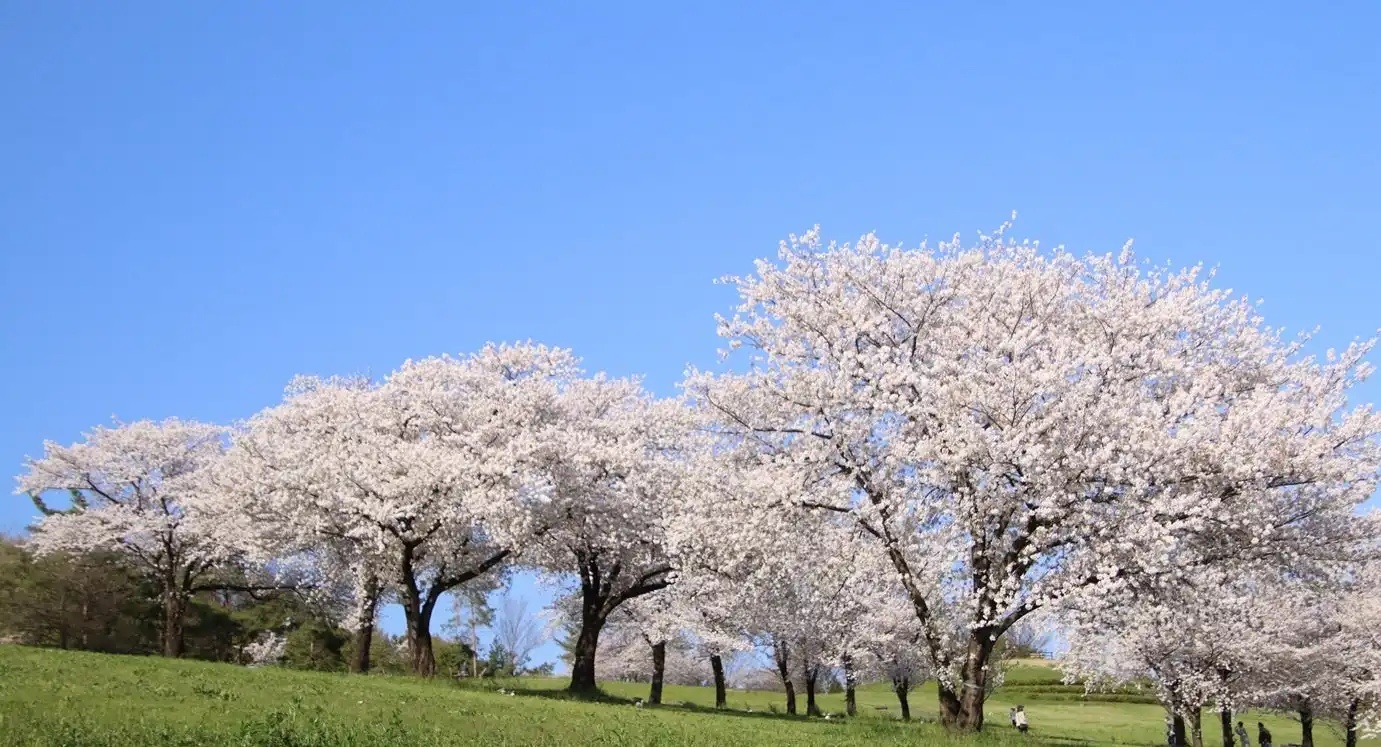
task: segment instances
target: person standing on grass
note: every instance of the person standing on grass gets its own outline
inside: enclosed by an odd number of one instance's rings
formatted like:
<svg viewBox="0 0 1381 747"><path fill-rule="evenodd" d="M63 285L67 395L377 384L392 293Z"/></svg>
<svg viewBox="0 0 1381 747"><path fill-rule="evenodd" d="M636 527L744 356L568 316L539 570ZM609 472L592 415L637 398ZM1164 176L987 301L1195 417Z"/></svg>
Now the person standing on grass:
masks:
<svg viewBox="0 0 1381 747"><path fill-rule="evenodd" d="M1271 747L1272 741L1271 732L1266 728L1262 722L1258 722L1258 747Z"/></svg>
<svg viewBox="0 0 1381 747"><path fill-rule="evenodd" d="M1009 719L1012 725L1015 729L1016 725L1016 707L1009 709Z"/></svg>
<svg viewBox="0 0 1381 747"><path fill-rule="evenodd" d="M1241 747L1251 747L1251 743L1249 739L1248 733L1242 721L1239 721L1234 730Z"/></svg>
<svg viewBox="0 0 1381 747"><path fill-rule="evenodd" d="M1017 705L1014 716L1014 724L1018 730L1023 733L1028 732L1028 722L1026 713L1023 705Z"/></svg>

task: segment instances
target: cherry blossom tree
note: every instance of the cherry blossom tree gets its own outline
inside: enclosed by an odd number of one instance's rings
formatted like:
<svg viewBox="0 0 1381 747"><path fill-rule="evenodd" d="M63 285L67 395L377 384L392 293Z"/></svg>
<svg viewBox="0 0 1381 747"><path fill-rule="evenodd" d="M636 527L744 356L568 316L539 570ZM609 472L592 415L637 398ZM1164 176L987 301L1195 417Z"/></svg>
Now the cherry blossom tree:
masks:
<svg viewBox="0 0 1381 747"><path fill-rule="evenodd" d="M1274 594L1257 596L1258 604L1271 619L1263 644L1256 646L1257 657L1264 664L1250 683L1255 703L1296 714L1301 726L1301 746L1312 747L1315 719L1329 716L1343 722L1349 745L1354 744L1367 719L1376 714L1381 666L1381 578L1375 562L1361 565L1335 586L1309 589L1306 593L1291 595Z"/></svg>
<svg viewBox="0 0 1381 747"><path fill-rule="evenodd" d="M909 609L903 594L890 604L880 603L873 606L859 628L867 634L852 643L851 650L862 652L854 656L853 666L862 677L888 682L897 698L901 720L911 720L909 697L911 691L931 678L928 658L923 655L921 643L923 632Z"/></svg>
<svg viewBox="0 0 1381 747"><path fill-rule="evenodd" d="M573 653L571 692L587 694L597 691L595 668L600 633L612 614L626 602L663 589L673 582L674 567L664 541L667 519L678 499L677 448L684 436L687 421L679 402L653 400L637 381L596 376L567 383L560 397L560 414L551 426L540 431L543 516L547 529L525 553L525 561L555 573L574 573L579 582L579 630Z"/></svg>
<svg viewBox="0 0 1381 747"><path fill-rule="evenodd" d="M171 418L160 423L146 420L91 429L81 443L65 447L48 441L41 459L30 459L18 481L17 493L28 494L44 516L35 527L31 545L39 553L111 550L123 554L159 588L164 608L163 655L176 658L183 654L183 626L189 603L196 592L251 588L226 571L238 569L246 538L217 519L223 512L222 499L207 478L210 469L223 453L226 433L222 427ZM71 507L57 510L48 505L44 495L58 491L68 495Z"/></svg>
<svg viewBox="0 0 1381 747"><path fill-rule="evenodd" d="M414 672L427 676L435 672L430 625L443 594L464 585L497 586L499 574L537 529L532 512L539 503L524 467L533 436L547 425L562 382L576 371L574 359L565 351L527 344L488 347L466 358L441 357L406 363L377 386L357 379L299 379L292 384L283 403L256 416L237 440L223 483L237 487L249 507L246 513L271 551L281 554L287 548L316 557L351 559L359 570L360 630L365 631L387 586L403 605Z"/></svg>
<svg viewBox="0 0 1381 747"><path fill-rule="evenodd" d="M871 640L870 615L878 605L895 604L900 588L887 573L886 558L874 544L860 541L858 527L827 511L769 511L772 506L809 504L818 499L795 471L780 468L761 454L716 453L701 446L687 500L678 512L674 537L682 565L675 593L702 610L702 621L749 636L763 649L769 649L786 695L786 712L795 713L797 688L805 694L807 714L819 715L816 694L821 678L843 667L848 692L853 655L862 653L864 641Z"/></svg>
<svg viewBox="0 0 1381 747"><path fill-rule="evenodd" d="M1198 268L1172 272L1137 264L1132 254L1081 257L989 236L966 248L959 240L907 250L865 236L855 245L824 245L816 229L782 244L778 263L760 261L753 276L729 279L743 299L733 317L720 320L720 334L749 358L738 370L716 375L692 372L687 390L717 414L725 445L765 454L797 471L822 500L783 502L765 511L830 511L850 520L885 553L922 629L922 646L938 678L941 721L958 730L980 730L993 646L1008 629L1039 608L1076 594L1107 594L1136 583L1169 582L1189 567L1285 563L1306 574L1344 562L1356 540L1352 510L1375 489L1381 417L1368 408L1347 409L1347 391L1371 371L1362 360L1373 343L1358 343L1320 363L1263 323L1254 305L1215 288Z"/></svg>
<svg viewBox="0 0 1381 747"><path fill-rule="evenodd" d="M680 624L688 618L687 610L679 609L671 592L676 588L674 584L665 590L635 599L623 605L611 616L601 637L596 666L602 677L630 681L641 680L650 682L650 690L646 703L653 705L661 704L664 683L699 686L709 682L713 676L707 659L697 649L689 631Z"/></svg>
<svg viewBox="0 0 1381 747"><path fill-rule="evenodd" d="M279 664L285 655L287 643L287 636L272 632L265 632L254 641L244 646L242 650L243 655L251 666L269 666Z"/></svg>
<svg viewBox="0 0 1381 747"><path fill-rule="evenodd" d="M1347 701L1341 715L1346 729L1347 747L1355 747L1358 737L1381 738L1381 563L1374 562L1359 573L1357 580L1339 610L1339 630L1333 650L1340 661L1345 663L1344 687Z"/></svg>
<svg viewBox="0 0 1381 747"><path fill-rule="evenodd" d="M1272 664L1270 637L1284 620L1280 607L1263 601L1281 601L1283 586L1247 582L1202 570L1178 585L1119 599L1109 604L1116 612L1089 617L1069 627L1070 649L1059 663L1069 681L1082 681L1088 690L1129 687L1149 682L1167 713L1179 743L1203 747L1202 710L1211 703L1217 704L1231 738L1231 712L1241 706L1258 703L1261 671Z"/></svg>
<svg viewBox="0 0 1381 747"><path fill-rule="evenodd" d="M710 676L715 688L716 708L727 708L727 679L725 658L751 649L750 634L745 626L753 617L745 608L751 609L755 602L741 593L741 579L731 579L704 564L703 557L699 562L688 560L696 555L676 555L682 564L676 583L657 596L671 596L672 613L678 616L679 630L696 641L696 649L701 657L708 660ZM694 516L685 509L690 500L685 500L677 517Z"/></svg>

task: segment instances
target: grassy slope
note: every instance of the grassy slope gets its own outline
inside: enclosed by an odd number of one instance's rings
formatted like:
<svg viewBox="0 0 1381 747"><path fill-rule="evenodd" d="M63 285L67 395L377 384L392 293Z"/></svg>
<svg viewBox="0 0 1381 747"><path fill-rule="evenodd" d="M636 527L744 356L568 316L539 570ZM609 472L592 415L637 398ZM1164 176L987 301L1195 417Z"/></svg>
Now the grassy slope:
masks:
<svg viewBox="0 0 1381 747"><path fill-rule="evenodd" d="M0 646L0 744L37 746L250 745L257 747L427 745L890 745L1035 745L1051 737L1054 742L1163 744L1160 709L1150 704L1064 702L1048 668L1019 667L990 706L995 727L977 739L952 739L932 725L895 723L895 700L885 688L871 685L859 692L860 718L847 723L770 716L770 705L781 707L782 694L730 692L731 713L706 712L714 696L707 688L667 687L667 708L637 710L626 705L572 702L558 697L560 680L525 680L517 684L532 694L516 697L460 688L448 682L378 677L364 678L147 658L123 657ZM1017 739L1005 723L1011 695L1021 698L1031 713L1035 735ZM934 718L934 685L912 694L913 714ZM645 696L645 684L607 683L611 696ZM1298 730L1280 719L1269 722L1279 742L1293 741ZM823 696L824 710L842 711L842 695ZM1336 735L1321 727L1319 747L1340 744Z"/></svg>

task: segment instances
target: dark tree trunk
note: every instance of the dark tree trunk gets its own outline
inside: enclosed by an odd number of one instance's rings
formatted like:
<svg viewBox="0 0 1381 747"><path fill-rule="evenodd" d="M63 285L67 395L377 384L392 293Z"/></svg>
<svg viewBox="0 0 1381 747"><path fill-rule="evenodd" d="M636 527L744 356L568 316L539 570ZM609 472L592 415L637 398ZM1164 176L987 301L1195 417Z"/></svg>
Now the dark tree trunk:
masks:
<svg viewBox="0 0 1381 747"><path fill-rule="evenodd" d="M435 661L430 630L431 611L434 607L436 596L430 593L424 598L414 568L414 546L405 545L401 565L402 589L402 604L405 616L406 638L411 658L412 671L414 675L429 677L435 675Z"/></svg>
<svg viewBox="0 0 1381 747"><path fill-rule="evenodd" d="M1314 747L1313 731L1314 715L1312 707L1312 703L1309 699L1305 699L1300 702L1299 711L1301 726L1301 747Z"/></svg>
<svg viewBox="0 0 1381 747"><path fill-rule="evenodd" d="M187 601L175 587L164 591L164 606L163 653L164 657L179 658L184 654L184 629Z"/></svg>
<svg viewBox="0 0 1381 747"><path fill-rule="evenodd" d="M856 696L856 674L853 667L852 658L848 656L844 656L842 661L844 672L846 695L846 716L853 717L857 715Z"/></svg>
<svg viewBox="0 0 1381 747"><path fill-rule="evenodd" d="M779 675L783 683L786 696L786 706L788 714L793 715L797 713L796 693L789 671L789 651L786 642L779 641L774 644L774 654Z"/></svg>
<svg viewBox="0 0 1381 747"><path fill-rule="evenodd" d="M354 635L354 658L351 664L351 672L358 674L367 674L372 664L370 660L374 627L374 622L360 624Z"/></svg>
<svg viewBox="0 0 1381 747"><path fill-rule="evenodd" d="M1357 719L1361 704L1360 699L1354 698L1349 702L1344 724L1345 732L1345 747L1357 747L1357 734L1358 726Z"/></svg>
<svg viewBox="0 0 1381 747"><path fill-rule="evenodd" d="M957 728L960 716L961 705L958 694L951 688L940 682L938 689L939 711L941 724L948 728Z"/></svg>
<svg viewBox="0 0 1381 747"><path fill-rule="evenodd" d="M500 550L479 563L463 570L447 569L443 563L436 571L425 591L419 581L415 564L418 559L417 550L421 539L404 544L401 556L400 570L402 598L414 674L430 677L437 673L430 629L430 622L437 604L444 593L486 573L496 567L511 554L507 549Z"/></svg>
<svg viewBox="0 0 1381 747"><path fill-rule="evenodd" d="M586 610L582 615L582 623L573 654L572 677L568 690L574 693L587 696L597 693L598 687L596 679L595 664L599 637L602 629L603 621L596 611Z"/></svg>
<svg viewBox="0 0 1381 747"><path fill-rule="evenodd" d="M1230 709L1223 705L1220 709L1220 721L1222 733L1223 747L1234 747L1235 741L1233 734L1232 713Z"/></svg>
<svg viewBox="0 0 1381 747"><path fill-rule="evenodd" d="M414 674L426 677L434 676L436 672L436 665L432 638L429 627L429 620L418 620L417 627L409 629L408 636L408 643L412 658L412 667Z"/></svg>
<svg viewBox="0 0 1381 747"><path fill-rule="evenodd" d="M1173 732L1174 742L1176 747L1187 747L1187 732L1185 720L1182 716L1177 713L1173 716Z"/></svg>
<svg viewBox="0 0 1381 747"><path fill-rule="evenodd" d="M909 705L909 691L910 687L908 678L903 678L899 680L894 680L894 691L898 699L901 712L901 717L903 721L911 721Z"/></svg>
<svg viewBox="0 0 1381 747"><path fill-rule="evenodd" d="M807 716L820 716L821 712L818 706L816 698L816 693L818 684L819 666L814 664L805 666L803 673L807 699Z"/></svg>
<svg viewBox="0 0 1381 747"><path fill-rule="evenodd" d="M727 706L726 687L724 668L722 659L720 655L716 654L710 657L715 686L715 708L722 709Z"/></svg>
<svg viewBox="0 0 1381 747"><path fill-rule="evenodd" d="M431 678L436 672L436 665L430 628L430 621L439 595L429 595L425 601L412 589L406 589L403 602L407 631L407 641L410 653L413 674Z"/></svg>
<svg viewBox="0 0 1381 747"><path fill-rule="evenodd" d="M663 684L665 671L666 651L666 641L659 641L652 646L653 670L650 693L647 703L658 706L662 701Z"/></svg>
<svg viewBox="0 0 1381 747"><path fill-rule="evenodd" d="M650 569L637 576L633 584L617 591L614 585L623 571L618 560L601 571L598 551L572 547L581 582L581 627L573 654L572 677L567 691L579 696L589 696L599 693L595 669L599 635L609 616L623 603L666 587L669 583L667 576L673 570L670 565Z"/></svg>
<svg viewBox="0 0 1381 747"><path fill-rule="evenodd" d="M370 659L379 595L379 585L376 579L365 583L363 592L364 596L359 617L356 622L354 659L351 668L352 672L362 674L369 672L371 663Z"/></svg>

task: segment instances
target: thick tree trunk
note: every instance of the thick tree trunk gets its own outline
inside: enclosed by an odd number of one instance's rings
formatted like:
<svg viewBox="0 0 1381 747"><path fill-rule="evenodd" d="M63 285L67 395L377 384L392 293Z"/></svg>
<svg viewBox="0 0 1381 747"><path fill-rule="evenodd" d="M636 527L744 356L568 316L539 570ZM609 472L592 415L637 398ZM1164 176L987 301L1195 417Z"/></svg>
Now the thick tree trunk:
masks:
<svg viewBox="0 0 1381 747"><path fill-rule="evenodd" d="M898 699L901 713L901 717L903 721L911 721L909 705L909 681L905 678L894 682L894 691Z"/></svg>
<svg viewBox="0 0 1381 747"><path fill-rule="evenodd" d="M947 728L958 728L961 706L958 695L953 689L941 683L938 687L938 694L940 722Z"/></svg>
<svg viewBox="0 0 1381 747"><path fill-rule="evenodd" d="M786 705L787 713L794 716L797 712L797 707L795 689L789 671L789 650L787 644L783 641L779 641L774 644L774 653L779 675L783 683L786 696Z"/></svg>
<svg viewBox="0 0 1381 747"><path fill-rule="evenodd" d="M842 661L844 672L846 695L846 716L853 717L857 715L856 696L856 674L853 667L852 658L846 655Z"/></svg>
<svg viewBox="0 0 1381 747"><path fill-rule="evenodd" d="M586 610L582 615L582 622L574 653L572 668L572 678L568 688L570 692L587 696L598 692L595 668L595 659L603 621L596 612Z"/></svg>
<svg viewBox="0 0 1381 747"><path fill-rule="evenodd" d="M164 627L162 633L163 653L165 657L180 658L184 652L184 628L187 600L174 587L164 591Z"/></svg>
<svg viewBox="0 0 1381 747"><path fill-rule="evenodd" d="M402 594L401 602L404 610L407 642L411 658L412 671L415 675L429 677L434 675L436 666L430 629L430 619L439 595L434 588L424 597L414 570L414 547L405 546L401 564Z"/></svg>
<svg viewBox="0 0 1381 747"><path fill-rule="evenodd" d="M1186 723L1183 717L1177 713L1173 717L1173 735L1175 747L1186 747L1187 737Z"/></svg>
<svg viewBox="0 0 1381 747"><path fill-rule="evenodd" d="M1234 747L1235 741L1233 734L1232 715L1231 710L1224 706L1220 708L1220 721L1222 733L1223 747Z"/></svg>
<svg viewBox="0 0 1381 747"><path fill-rule="evenodd" d="M354 647L354 659L350 670L355 673L362 674L369 672L371 664L371 652L379 595L379 586L376 579L366 582L363 592L364 596L356 623Z"/></svg>
<svg viewBox="0 0 1381 747"><path fill-rule="evenodd" d="M1202 715L1201 708L1196 707L1190 712L1189 721L1190 733L1193 747L1204 747L1202 735Z"/></svg>
<svg viewBox="0 0 1381 747"><path fill-rule="evenodd" d="M666 641L659 641L652 646L653 670L650 693L647 703L658 706L662 701L663 684L665 671L666 651Z"/></svg>
<svg viewBox="0 0 1381 747"><path fill-rule="evenodd" d="M804 668L803 677L805 683L807 702L807 716L821 716L821 711L818 706L816 698L816 694L818 683L819 665L809 665Z"/></svg>
<svg viewBox="0 0 1381 747"><path fill-rule="evenodd" d="M411 656L413 673L425 677L430 677L436 674L436 664L429 624L429 619L418 618L414 626L410 626L408 633L408 643Z"/></svg>
<svg viewBox="0 0 1381 747"><path fill-rule="evenodd" d="M1357 747L1358 717L1361 703L1360 699L1354 698L1349 702L1344 724L1345 732L1345 747Z"/></svg>
<svg viewBox="0 0 1381 747"><path fill-rule="evenodd" d="M1301 701L1299 708L1299 713L1301 725L1301 747L1314 747L1313 732L1314 715L1312 707L1312 703L1308 698Z"/></svg>
<svg viewBox="0 0 1381 747"><path fill-rule="evenodd" d="M406 590L403 602L407 631L407 641L411 657L412 670L414 674L425 677L435 676L436 667L430 623L439 594L432 594L425 600L412 590Z"/></svg>
<svg viewBox="0 0 1381 747"><path fill-rule="evenodd" d="M623 603L666 587L669 583L666 575L673 569L668 565L644 571L632 585L616 591L613 584L621 575L621 565L617 560L602 572L599 563L599 552L588 548L572 548L581 580L581 626L575 649L571 681L567 691L582 696L598 694L595 666L599 635L608 617Z"/></svg>
<svg viewBox="0 0 1381 747"><path fill-rule="evenodd" d="M371 665L370 660L374 627L373 621L359 625L354 636L354 658L351 664L351 672L358 674L367 674Z"/></svg>
<svg viewBox="0 0 1381 747"><path fill-rule="evenodd" d="M979 629L971 636L962 672L962 679L957 692L955 688L942 684L939 689L939 700L941 723L949 729L971 732L981 731L984 721L984 707L986 692L987 663L992 651L992 643L988 640L989 632L985 629Z"/></svg>
<svg viewBox="0 0 1381 747"><path fill-rule="evenodd" d="M720 655L716 654L710 657L715 686L715 708L722 709L727 706L726 687L725 673L722 659Z"/></svg>

